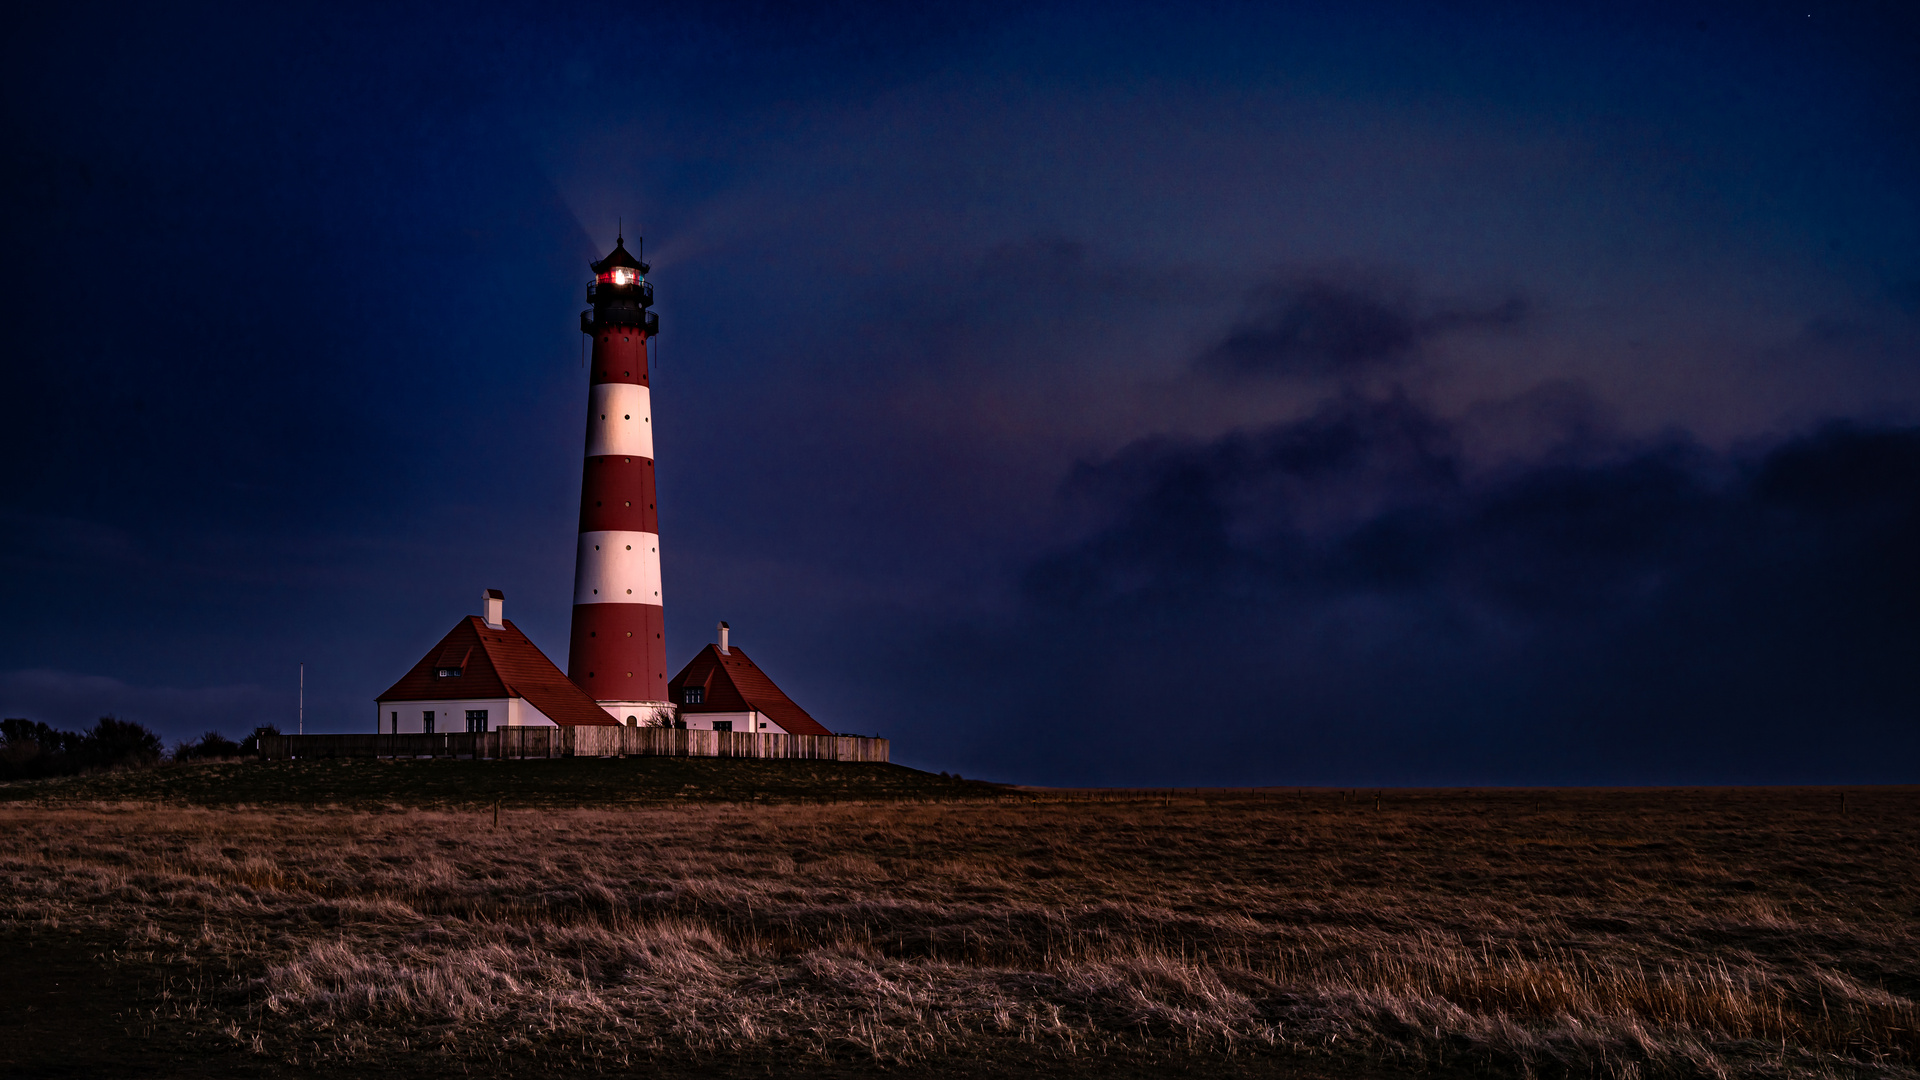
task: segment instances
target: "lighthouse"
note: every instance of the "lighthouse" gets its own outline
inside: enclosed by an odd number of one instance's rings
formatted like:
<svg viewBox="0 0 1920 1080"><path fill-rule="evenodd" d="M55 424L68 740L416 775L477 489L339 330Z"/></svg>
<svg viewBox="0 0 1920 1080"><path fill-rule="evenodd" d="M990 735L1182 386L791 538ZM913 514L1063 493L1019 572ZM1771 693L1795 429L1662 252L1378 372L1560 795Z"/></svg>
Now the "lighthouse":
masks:
<svg viewBox="0 0 1920 1080"><path fill-rule="evenodd" d="M622 236L607 257L590 264L595 276L586 291L591 308L581 313L581 330L591 338L591 363L568 677L621 724L645 724L669 704L664 631L647 340L658 333L658 315L650 310L654 288L645 276L650 267L625 248Z"/></svg>

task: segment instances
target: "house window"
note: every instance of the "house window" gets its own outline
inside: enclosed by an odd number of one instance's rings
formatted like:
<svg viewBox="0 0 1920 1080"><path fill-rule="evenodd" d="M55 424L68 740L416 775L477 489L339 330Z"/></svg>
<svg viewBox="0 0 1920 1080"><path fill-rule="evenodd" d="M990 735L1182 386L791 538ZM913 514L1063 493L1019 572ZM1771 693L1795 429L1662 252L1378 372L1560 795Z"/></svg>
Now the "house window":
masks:
<svg viewBox="0 0 1920 1080"><path fill-rule="evenodd" d="M435 713L432 711L423 711L423 733L431 734L435 732Z"/></svg>
<svg viewBox="0 0 1920 1080"><path fill-rule="evenodd" d="M712 725L713 730L719 732L732 732L732 721L714 721Z"/></svg>
<svg viewBox="0 0 1920 1080"><path fill-rule="evenodd" d="M466 710L467 731L471 733L483 733L489 731L488 720L488 710Z"/></svg>
<svg viewBox="0 0 1920 1080"><path fill-rule="evenodd" d="M391 734L398 734L398 712L391 712Z"/></svg>
<svg viewBox="0 0 1920 1080"><path fill-rule="evenodd" d="M682 703L690 705L702 704L704 699L704 689L700 687L685 687L682 693Z"/></svg>
<svg viewBox="0 0 1920 1080"><path fill-rule="evenodd" d="M455 667L437 669L437 676L441 678L461 677L463 669Z"/></svg>

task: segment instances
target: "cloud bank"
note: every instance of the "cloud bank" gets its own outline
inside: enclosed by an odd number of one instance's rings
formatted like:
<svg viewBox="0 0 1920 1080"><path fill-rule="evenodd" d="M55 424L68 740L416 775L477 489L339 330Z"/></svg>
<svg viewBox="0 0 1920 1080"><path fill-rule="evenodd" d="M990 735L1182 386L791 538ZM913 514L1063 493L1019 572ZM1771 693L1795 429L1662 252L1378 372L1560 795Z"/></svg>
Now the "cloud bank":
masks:
<svg viewBox="0 0 1920 1080"><path fill-rule="evenodd" d="M1074 471L1064 493L1106 508L1098 530L1023 567L1014 615L950 626L915 651L947 662L909 668L958 697L966 686L1007 704L988 714L954 715L944 746L990 773L1142 784L1170 774L1258 783L1763 782L1903 778L1920 742L1920 685L1910 676L1920 634L1920 430L1834 423L1753 452L1717 453L1680 434L1646 444L1601 442L1581 423L1524 462L1475 463L1476 419L1446 419L1402 394L1338 397L1303 419L1201 441L1152 437ZM1560 400L1541 423L1581 412Z"/></svg>

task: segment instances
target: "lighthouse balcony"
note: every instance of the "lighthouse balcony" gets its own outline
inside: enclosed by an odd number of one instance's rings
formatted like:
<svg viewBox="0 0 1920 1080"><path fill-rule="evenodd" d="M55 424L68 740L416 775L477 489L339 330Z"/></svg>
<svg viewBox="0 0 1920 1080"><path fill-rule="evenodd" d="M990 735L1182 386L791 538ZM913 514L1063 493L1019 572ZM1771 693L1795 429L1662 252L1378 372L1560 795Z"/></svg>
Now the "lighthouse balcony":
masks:
<svg viewBox="0 0 1920 1080"><path fill-rule="evenodd" d="M659 316L657 312L645 311L629 308L618 308L602 311L592 309L582 310L580 318L581 333L592 335L615 326L638 327L651 338L659 335Z"/></svg>

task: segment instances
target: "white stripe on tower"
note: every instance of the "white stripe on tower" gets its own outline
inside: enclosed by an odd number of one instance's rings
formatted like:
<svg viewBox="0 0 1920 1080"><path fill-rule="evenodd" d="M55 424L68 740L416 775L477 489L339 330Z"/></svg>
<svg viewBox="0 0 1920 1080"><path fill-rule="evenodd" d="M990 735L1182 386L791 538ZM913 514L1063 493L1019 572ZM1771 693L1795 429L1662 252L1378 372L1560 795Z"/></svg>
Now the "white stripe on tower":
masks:
<svg viewBox="0 0 1920 1080"><path fill-rule="evenodd" d="M586 455L590 457L613 455L653 458L650 387L609 381L591 388Z"/></svg>
<svg viewBox="0 0 1920 1080"><path fill-rule="evenodd" d="M657 533L609 530L580 533L576 565L575 604L631 603L661 605L661 577Z"/></svg>

